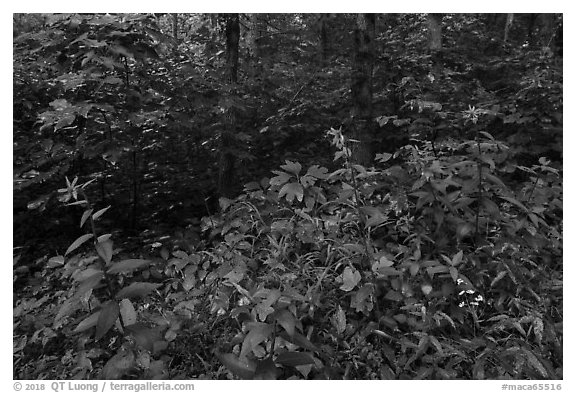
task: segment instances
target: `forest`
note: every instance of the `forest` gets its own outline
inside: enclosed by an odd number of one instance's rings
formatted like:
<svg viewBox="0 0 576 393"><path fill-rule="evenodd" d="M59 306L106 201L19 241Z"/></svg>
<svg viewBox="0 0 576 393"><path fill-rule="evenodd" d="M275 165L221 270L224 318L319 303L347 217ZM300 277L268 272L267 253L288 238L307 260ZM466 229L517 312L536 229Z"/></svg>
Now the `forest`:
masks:
<svg viewBox="0 0 576 393"><path fill-rule="evenodd" d="M13 15L13 378L27 380L161 379L430 380L563 380L563 14L310 14L128 14L29 14Z"/></svg>

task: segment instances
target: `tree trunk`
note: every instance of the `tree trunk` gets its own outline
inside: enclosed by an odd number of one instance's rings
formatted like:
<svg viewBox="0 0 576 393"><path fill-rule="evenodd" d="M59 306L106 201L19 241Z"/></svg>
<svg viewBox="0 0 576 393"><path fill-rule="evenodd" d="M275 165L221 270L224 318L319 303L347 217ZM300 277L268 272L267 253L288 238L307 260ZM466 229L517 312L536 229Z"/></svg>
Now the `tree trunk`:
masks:
<svg viewBox="0 0 576 393"><path fill-rule="evenodd" d="M225 127L220 136L220 147L219 172L218 187L219 195L223 197L232 197L235 185L234 178L234 169L236 157L233 151L235 140L236 116L234 107L232 106L227 109ZM232 14L227 16L226 23L226 65L228 82L231 86L237 83L239 48L240 27L238 14ZM230 98L233 102L234 89L230 89Z"/></svg>
<svg viewBox="0 0 576 393"><path fill-rule="evenodd" d="M260 14L255 13L249 15L249 21L250 19L247 41L247 45L250 56L252 60L260 58L260 38L262 34L261 27Z"/></svg>
<svg viewBox="0 0 576 393"><path fill-rule="evenodd" d="M433 52L440 51L442 48L442 32L441 28L442 14L430 13L428 16L429 44L429 49Z"/></svg>
<svg viewBox="0 0 576 393"><path fill-rule="evenodd" d="M507 42L509 37L509 33L512 26L513 25L514 15L513 13L508 13L506 19L505 29L504 34L504 42Z"/></svg>
<svg viewBox="0 0 576 393"><path fill-rule="evenodd" d="M173 37L177 42L178 38L178 15L177 13L173 13L172 16L172 29Z"/></svg>
<svg viewBox="0 0 576 393"><path fill-rule="evenodd" d="M330 46L329 37L329 29L328 24L329 14L320 14L319 19L319 30L320 52L320 56L322 64L325 64L328 59L329 55L329 44Z"/></svg>
<svg viewBox="0 0 576 393"><path fill-rule="evenodd" d="M353 103L352 116L352 137L359 142L352 143L352 160L357 163L365 166L371 162L373 152L371 151L372 137L372 78L374 63L374 58L375 14L358 14L354 34L354 61L351 90Z"/></svg>

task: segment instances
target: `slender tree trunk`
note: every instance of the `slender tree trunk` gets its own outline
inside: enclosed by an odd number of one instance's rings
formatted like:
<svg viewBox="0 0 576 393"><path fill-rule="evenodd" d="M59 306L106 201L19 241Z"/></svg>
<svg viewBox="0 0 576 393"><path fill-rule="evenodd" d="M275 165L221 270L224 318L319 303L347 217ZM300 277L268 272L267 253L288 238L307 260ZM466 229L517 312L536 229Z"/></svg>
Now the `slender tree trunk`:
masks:
<svg viewBox="0 0 576 393"><path fill-rule="evenodd" d="M233 106L227 110L226 115L225 129L221 132L220 139L220 151L218 189L221 197L232 197L235 183L234 180L234 169L236 157L233 151L235 140L236 114ZM232 14L227 16L226 25L226 60L227 76L228 82L232 85L237 83L239 48L240 27L238 14ZM234 89L230 89L230 98L233 99L234 93Z"/></svg>
<svg viewBox="0 0 576 393"><path fill-rule="evenodd" d="M442 14L430 13L427 18L428 22L429 38L429 49L433 52L442 50L442 32L441 28Z"/></svg>
<svg viewBox="0 0 576 393"><path fill-rule="evenodd" d="M172 16L172 28L173 38L176 40L178 40L178 15L177 13L173 13Z"/></svg>
<svg viewBox="0 0 576 393"><path fill-rule="evenodd" d="M261 36L261 29L260 14L256 13L249 15L249 21L250 19L248 35L247 44L251 59L256 59L260 57L260 45L259 40Z"/></svg>
<svg viewBox="0 0 576 393"><path fill-rule="evenodd" d="M509 33L511 28L513 24L514 18L514 14L512 13L508 13L506 19L506 21L504 33L504 42L507 42L509 38Z"/></svg>
<svg viewBox="0 0 576 393"><path fill-rule="evenodd" d="M354 34L354 62L351 91L353 100L352 119L352 137L358 141L352 145L352 158L354 162L365 166L371 162L373 153L371 148L372 140L372 79L374 60L375 14L358 14Z"/></svg>
<svg viewBox="0 0 576 393"><path fill-rule="evenodd" d="M328 24L329 14L320 14L319 19L319 30L320 52L320 56L322 64L325 64L329 56L329 48L330 44L329 39L329 29Z"/></svg>

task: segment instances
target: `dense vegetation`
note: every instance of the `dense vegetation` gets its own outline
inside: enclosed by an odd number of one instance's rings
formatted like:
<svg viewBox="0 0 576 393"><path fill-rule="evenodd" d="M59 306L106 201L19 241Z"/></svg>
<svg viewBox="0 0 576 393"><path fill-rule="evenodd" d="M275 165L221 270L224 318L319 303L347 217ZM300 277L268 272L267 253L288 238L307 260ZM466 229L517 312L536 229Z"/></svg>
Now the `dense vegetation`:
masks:
<svg viewBox="0 0 576 393"><path fill-rule="evenodd" d="M498 379L562 379L563 270L562 115L562 16L549 14L273 14L56 14L14 14L14 61L13 158L14 180L14 249L13 374L16 379Z"/></svg>

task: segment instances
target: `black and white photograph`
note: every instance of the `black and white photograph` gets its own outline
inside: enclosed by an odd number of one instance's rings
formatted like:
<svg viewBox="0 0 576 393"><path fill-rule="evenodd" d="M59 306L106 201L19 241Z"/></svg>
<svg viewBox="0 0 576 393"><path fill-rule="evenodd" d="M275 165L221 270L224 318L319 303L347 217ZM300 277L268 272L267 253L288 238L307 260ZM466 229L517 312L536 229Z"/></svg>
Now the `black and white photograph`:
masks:
<svg viewBox="0 0 576 393"><path fill-rule="evenodd" d="M138 390L169 390L171 380L180 384L171 390L193 391L195 380L499 381L492 391L519 390L524 382L536 390L561 391L563 378L563 12L553 13L37 13L12 13L13 325L12 377L15 389L60 392L89 390L99 381L143 381Z"/></svg>

